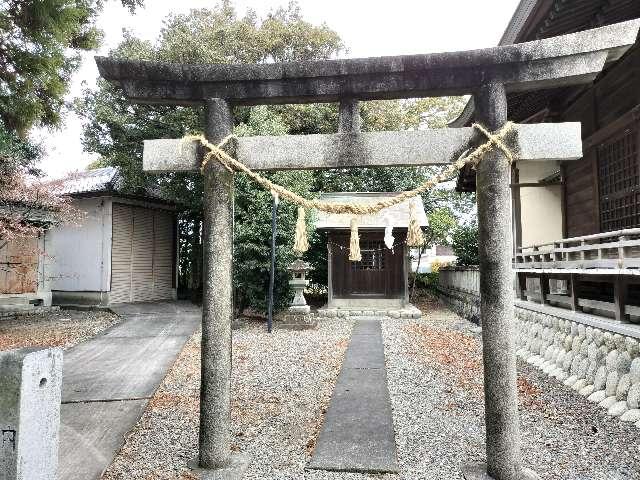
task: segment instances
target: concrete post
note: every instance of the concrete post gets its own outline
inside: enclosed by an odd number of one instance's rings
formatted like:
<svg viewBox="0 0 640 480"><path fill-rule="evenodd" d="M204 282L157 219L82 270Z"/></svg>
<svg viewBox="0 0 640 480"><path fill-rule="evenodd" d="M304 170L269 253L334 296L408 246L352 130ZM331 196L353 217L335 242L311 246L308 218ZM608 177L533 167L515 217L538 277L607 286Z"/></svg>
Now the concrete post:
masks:
<svg viewBox="0 0 640 480"><path fill-rule="evenodd" d="M199 466L204 469L221 469L230 463L230 429L231 335L231 326L233 313L232 290L233 208L233 174L212 159L206 166L204 172L203 233L204 258L201 380L199 450ZM217 143L232 132L233 118L230 105L223 99L209 99L206 103L206 120L205 135L210 142Z"/></svg>
<svg viewBox="0 0 640 480"><path fill-rule="evenodd" d="M512 266L511 177L511 167L500 150L494 149L480 161L477 171L477 190L479 233L481 314L483 349L487 465L465 468L465 478L470 479L486 478L486 474L496 480L520 480L524 478L536 478L534 473L522 469L517 390L517 379L515 350L514 301ZM507 120L507 104L504 86L499 84L489 84L479 90L475 96L476 120L491 130L499 129Z"/></svg>
<svg viewBox="0 0 640 480"><path fill-rule="evenodd" d="M32 348L0 352L0 480L53 480L57 478L60 413L63 355L60 349L37 350Z"/></svg>

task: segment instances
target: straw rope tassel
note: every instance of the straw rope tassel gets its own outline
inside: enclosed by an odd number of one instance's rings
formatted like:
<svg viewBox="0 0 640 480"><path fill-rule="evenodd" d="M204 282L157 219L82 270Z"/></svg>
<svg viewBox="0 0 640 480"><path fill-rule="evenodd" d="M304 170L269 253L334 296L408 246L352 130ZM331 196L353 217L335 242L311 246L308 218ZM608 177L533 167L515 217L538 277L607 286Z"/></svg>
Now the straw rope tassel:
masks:
<svg viewBox="0 0 640 480"><path fill-rule="evenodd" d="M305 216L305 211L304 207L298 207L298 213L295 232L294 245L293 249L297 256L300 256L309 249L309 245L307 237L306 225Z"/></svg>
<svg viewBox="0 0 640 480"><path fill-rule="evenodd" d="M349 261L361 261L362 259L359 242L358 221L356 217L351 218L351 231L349 253Z"/></svg>
<svg viewBox="0 0 640 480"><path fill-rule="evenodd" d="M409 220L407 238L406 244L411 247L415 247L423 245L424 239L422 231L417 219L416 210L414 202L410 202L409 207Z"/></svg>

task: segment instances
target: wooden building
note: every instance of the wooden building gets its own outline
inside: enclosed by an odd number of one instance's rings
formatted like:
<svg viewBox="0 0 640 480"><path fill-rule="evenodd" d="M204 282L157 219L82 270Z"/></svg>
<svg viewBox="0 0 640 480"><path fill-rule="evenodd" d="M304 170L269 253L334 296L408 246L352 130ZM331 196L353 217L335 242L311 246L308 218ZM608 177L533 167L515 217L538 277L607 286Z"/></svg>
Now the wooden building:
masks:
<svg viewBox="0 0 640 480"><path fill-rule="evenodd" d="M606 67L592 85L564 87L533 92L513 92L508 95L508 115L510 120L523 123L580 121L582 125L583 160L554 164L550 162L518 162L513 170L514 265L518 272L518 291L521 299L615 318L621 321L640 318L640 44L636 43L626 54ZM589 29L640 17L640 2L635 0L522 0L507 27L500 44L520 43ZM469 191L475 190L475 173L467 169L459 177L458 190ZM470 102L454 125L468 124L473 120L474 104Z"/></svg>
<svg viewBox="0 0 640 480"><path fill-rule="evenodd" d="M176 298L178 247L176 206L152 194L129 195L122 192L118 170L112 166L76 174L66 181L62 191L73 198L73 205L85 213L81 226L67 225L51 229L46 235L47 251L51 258L53 304L79 304L102 305L131 302L169 300Z"/></svg>
<svg viewBox="0 0 640 480"><path fill-rule="evenodd" d="M0 239L0 314L4 312L16 313L33 311L35 307L51 307L50 271L44 233L38 236L6 240ZM19 212L31 224L46 229L55 224L58 220L54 212L15 202L4 201L0 206L0 215Z"/></svg>
<svg viewBox="0 0 640 480"><path fill-rule="evenodd" d="M328 308L364 309L389 308L403 308L409 304L408 287L409 251L406 245L406 236L409 219L409 200L394 207L386 209L376 214L359 217L359 231L362 260L358 262L349 261L350 226L351 216L319 212L315 227L328 233ZM396 193L328 193L319 197L323 201L341 203L375 203ZM420 225L427 227L428 223L421 197L416 197L410 201L414 202ZM392 249L385 244L385 230L391 226L394 239Z"/></svg>

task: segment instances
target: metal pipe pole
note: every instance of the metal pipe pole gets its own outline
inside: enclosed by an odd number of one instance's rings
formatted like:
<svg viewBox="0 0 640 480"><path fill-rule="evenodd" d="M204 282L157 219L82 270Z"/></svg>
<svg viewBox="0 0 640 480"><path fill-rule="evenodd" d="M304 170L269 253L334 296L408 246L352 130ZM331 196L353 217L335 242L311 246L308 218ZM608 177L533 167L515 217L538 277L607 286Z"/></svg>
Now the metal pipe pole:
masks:
<svg viewBox="0 0 640 480"><path fill-rule="evenodd" d="M511 167L504 154L498 149L494 149L480 161L476 174L479 232L481 316L484 371L486 441L487 465L479 468L485 471L464 472L467 479L483 478L485 473L495 480L518 480L537 477L534 473L522 468L518 405L515 341L513 275L512 264ZM504 86L500 84L487 84L474 95L477 121L491 130L496 130L503 126L507 119L507 101Z"/></svg>
<svg viewBox="0 0 640 480"><path fill-rule="evenodd" d="M268 304L268 311L267 328L268 334L272 332L273 313L274 295L275 270L276 250L276 235L277 221L278 193L272 192L273 197L272 210L272 222L271 255L270 276Z"/></svg>

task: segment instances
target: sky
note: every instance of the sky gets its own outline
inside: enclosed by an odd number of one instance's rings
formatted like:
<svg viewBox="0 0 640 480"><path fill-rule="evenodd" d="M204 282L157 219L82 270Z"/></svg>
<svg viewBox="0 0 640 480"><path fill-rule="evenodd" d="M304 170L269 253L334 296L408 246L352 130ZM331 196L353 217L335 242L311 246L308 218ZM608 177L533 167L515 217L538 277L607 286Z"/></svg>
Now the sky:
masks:
<svg viewBox="0 0 640 480"><path fill-rule="evenodd" d="M315 24L325 23L340 35L349 50L340 56L347 58L426 53L475 49L496 46L520 0L395 0L391 2L379 0L298 0L304 19ZM98 74L93 55L107 55L110 49L115 48L123 38L123 30L127 30L140 38L153 41L158 37L164 18L171 13L186 13L193 8L206 8L216 4L214 0L145 0L144 8L139 9L132 15L116 0L108 0L98 20L98 27L104 31L104 41L100 50L83 54L82 65L73 77L68 96L69 101L81 94L84 87L95 88ZM73 171L82 170L97 156L90 152L84 152L81 143L82 123L76 115L67 111L63 126L53 130L35 128L31 137L47 150L39 166L50 177L60 177ZM235 0L234 4L241 15L248 7L263 16L273 9L287 5L288 0Z"/></svg>

